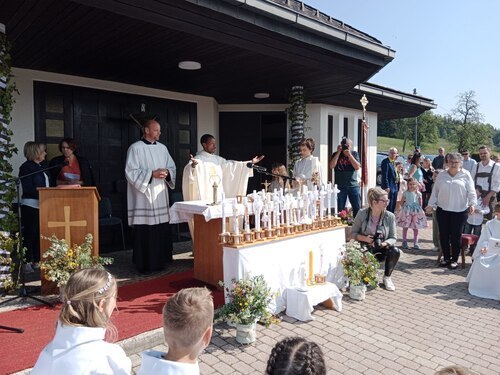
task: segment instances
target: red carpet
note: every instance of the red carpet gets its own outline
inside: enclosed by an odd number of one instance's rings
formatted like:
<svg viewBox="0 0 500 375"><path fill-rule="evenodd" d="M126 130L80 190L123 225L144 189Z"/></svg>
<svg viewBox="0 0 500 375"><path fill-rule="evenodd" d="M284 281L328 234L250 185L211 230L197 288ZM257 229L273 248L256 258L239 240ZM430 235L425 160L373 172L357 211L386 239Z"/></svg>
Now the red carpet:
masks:
<svg viewBox="0 0 500 375"><path fill-rule="evenodd" d="M205 284L193 278L193 271L180 273L123 286L119 288L118 311L114 312L112 319L119 333L119 341L162 326L162 309L168 296L183 288L205 286ZM33 367L40 352L52 339L60 309L60 305L53 308L40 306L0 313L0 325L22 328L26 331L21 334L0 329L0 340L2 344L0 351L0 374L10 374L28 368ZM223 293L208 285L214 295L215 306L223 305Z"/></svg>

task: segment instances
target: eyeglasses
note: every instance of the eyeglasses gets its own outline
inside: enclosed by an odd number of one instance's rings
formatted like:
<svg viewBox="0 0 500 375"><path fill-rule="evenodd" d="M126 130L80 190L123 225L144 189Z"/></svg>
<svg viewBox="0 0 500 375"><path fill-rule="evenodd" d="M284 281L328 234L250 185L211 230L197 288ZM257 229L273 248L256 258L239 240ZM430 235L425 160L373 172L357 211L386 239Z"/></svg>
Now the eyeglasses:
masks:
<svg viewBox="0 0 500 375"><path fill-rule="evenodd" d="M389 199L385 200L380 199L376 201L379 202L384 202L384 204L387 204L391 201Z"/></svg>

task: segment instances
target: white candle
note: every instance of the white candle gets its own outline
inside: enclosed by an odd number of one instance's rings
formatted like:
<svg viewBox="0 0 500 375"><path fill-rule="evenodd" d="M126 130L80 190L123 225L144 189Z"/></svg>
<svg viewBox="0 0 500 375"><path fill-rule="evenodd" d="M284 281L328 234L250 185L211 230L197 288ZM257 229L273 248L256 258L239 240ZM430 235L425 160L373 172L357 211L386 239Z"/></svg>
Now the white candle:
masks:
<svg viewBox="0 0 500 375"><path fill-rule="evenodd" d="M327 185L327 210L328 218L330 218L331 214L331 191L332 193L331 185L330 181Z"/></svg>
<svg viewBox="0 0 500 375"><path fill-rule="evenodd" d="M249 213L248 202L248 198L246 197L244 197L243 203L244 207L245 219L245 231L246 233L250 233Z"/></svg>
<svg viewBox="0 0 500 375"><path fill-rule="evenodd" d="M222 233L225 234L226 232L226 223L225 206L225 194L226 193L222 192L221 201L222 219Z"/></svg>
<svg viewBox="0 0 500 375"><path fill-rule="evenodd" d="M272 220L271 216L272 210L272 202L270 201L269 200L267 208L268 214L268 229L271 230L272 230Z"/></svg>
<svg viewBox="0 0 500 375"><path fill-rule="evenodd" d="M337 216L338 214L338 208L337 193L340 191L337 188L337 184L335 184L333 190L333 197L334 211L334 215Z"/></svg>
<svg viewBox="0 0 500 375"><path fill-rule="evenodd" d="M234 227L234 233L235 235L239 235L239 231L238 214L238 210L237 205L235 200L233 203Z"/></svg>
<svg viewBox="0 0 500 375"><path fill-rule="evenodd" d="M322 185L320 193L320 219L323 220L324 216L324 201L326 193L324 187L324 185Z"/></svg>
<svg viewBox="0 0 500 375"><path fill-rule="evenodd" d="M261 225L260 220L260 215L262 207L262 202L259 196L254 201L253 205L255 217L255 230L259 232L260 232Z"/></svg>

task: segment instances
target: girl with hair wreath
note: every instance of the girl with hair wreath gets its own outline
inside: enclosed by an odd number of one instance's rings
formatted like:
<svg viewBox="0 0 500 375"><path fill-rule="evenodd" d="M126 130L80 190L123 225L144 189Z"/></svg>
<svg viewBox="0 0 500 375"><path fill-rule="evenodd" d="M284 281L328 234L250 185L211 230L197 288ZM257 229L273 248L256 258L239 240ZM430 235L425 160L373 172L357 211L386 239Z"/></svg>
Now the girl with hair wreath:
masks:
<svg viewBox="0 0 500 375"><path fill-rule="evenodd" d="M267 363L266 371L266 375L326 375L326 366L322 351L316 343L308 341L300 337L288 337L277 343L272 350Z"/></svg>
<svg viewBox="0 0 500 375"><path fill-rule="evenodd" d="M116 307L117 287L115 278L107 271L95 268L88 268L76 272L70 277L61 294L63 305L59 318L54 338L42 351L31 373L35 375L46 374L63 374L67 375L86 374L114 374L127 375L131 373L131 361L120 346L104 341L107 331L111 339L117 339L116 329L109 321L113 311Z"/></svg>

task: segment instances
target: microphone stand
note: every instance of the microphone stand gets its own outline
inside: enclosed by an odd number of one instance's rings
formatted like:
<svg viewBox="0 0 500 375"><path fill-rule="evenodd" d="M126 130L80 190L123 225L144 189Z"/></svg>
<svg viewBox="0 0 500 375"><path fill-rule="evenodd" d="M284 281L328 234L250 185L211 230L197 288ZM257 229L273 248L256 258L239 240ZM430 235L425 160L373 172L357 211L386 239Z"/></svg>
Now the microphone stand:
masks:
<svg viewBox="0 0 500 375"><path fill-rule="evenodd" d="M45 168L39 170L10 180L15 182L16 186L17 198L18 203L17 207L19 235L18 249L23 250L23 236L21 210L21 203L20 188L21 180L27 177L66 165L64 164L59 164ZM55 307L52 303L43 300L33 296L27 291L24 267L25 263L23 255L22 257L19 250L18 254L20 259L19 264L21 280L21 286L18 295L0 303L0 306L21 298L30 298L38 302L46 305L50 307ZM20 333L24 333L24 329L0 325L0 329L8 330Z"/></svg>

